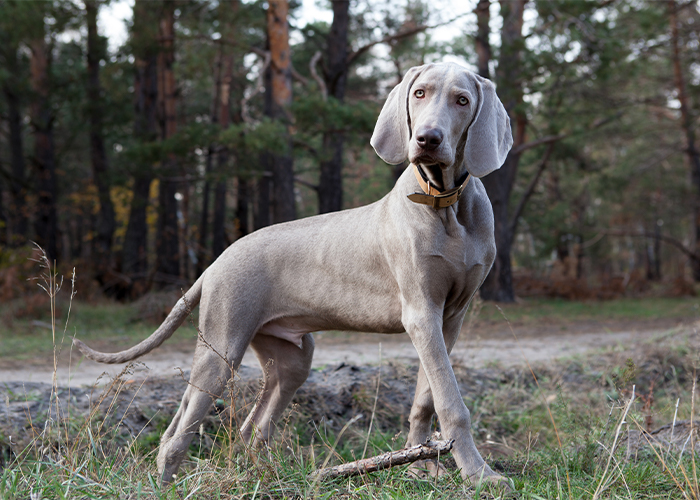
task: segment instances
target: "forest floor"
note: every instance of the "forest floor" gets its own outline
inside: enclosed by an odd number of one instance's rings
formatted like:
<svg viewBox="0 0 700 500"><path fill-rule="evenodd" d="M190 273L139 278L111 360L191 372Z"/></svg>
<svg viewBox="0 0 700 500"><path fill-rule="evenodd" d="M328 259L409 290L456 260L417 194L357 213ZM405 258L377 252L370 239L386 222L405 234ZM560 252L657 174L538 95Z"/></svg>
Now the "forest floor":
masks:
<svg viewBox="0 0 700 500"><path fill-rule="evenodd" d="M697 403L692 394L699 364L700 340L696 298L666 301L575 304L555 301L529 302L497 309L481 303L469 315L451 358L461 393L472 413L472 429L478 448L493 467L508 476L523 498L589 498L596 487L607 490L600 498L651 496L669 499L695 491L697 480L681 480L689 455L679 440L696 436ZM359 454L372 455L403 447L417 370L417 356L407 336L326 332L318 335L313 370L284 416L274 449L264 462L248 463L238 444L235 465L225 455L235 439L231 433L259 395L261 370L249 352L245 357L232 393L217 401L193 444L182 473L205 483L185 480L163 498L183 497L201 487L202 498L218 498L223 484L232 476L230 499L263 491L268 498L299 497L378 498L378 492L392 484L391 498L453 498L460 492L479 498L453 475L448 483L410 483L401 471L378 474L369 479L333 482L320 489L303 475L317 467L350 461ZM0 342L16 352L0 349L0 474L19 474L6 492L6 498L25 498L27 489L42 488L45 494L77 481L85 490L113 488L125 497L141 498L141 490L154 493L152 451L177 408L186 387L196 331L191 325L133 366L107 366L86 362L70 351L68 334L59 353L56 386L52 386L53 352L42 345L51 339L45 320L15 321L14 329L27 335L18 345L0 325ZM89 308L80 315L80 305L73 334L99 349L114 350L130 347L155 327L151 323L116 335L90 329L105 319L102 311L91 320ZM664 452L679 458L675 468L667 469L644 446L643 437L656 436L669 446ZM51 448L77 471L95 467L88 481L82 472L53 472ZM102 476L106 460L129 480L111 483L115 476ZM11 458L36 455L43 457L35 467L30 461L11 466ZM106 331L130 329L123 317L106 326ZM615 456L615 470L606 468L606 457ZM443 463L453 471L454 463L448 456ZM633 424L651 433L639 434Z"/></svg>

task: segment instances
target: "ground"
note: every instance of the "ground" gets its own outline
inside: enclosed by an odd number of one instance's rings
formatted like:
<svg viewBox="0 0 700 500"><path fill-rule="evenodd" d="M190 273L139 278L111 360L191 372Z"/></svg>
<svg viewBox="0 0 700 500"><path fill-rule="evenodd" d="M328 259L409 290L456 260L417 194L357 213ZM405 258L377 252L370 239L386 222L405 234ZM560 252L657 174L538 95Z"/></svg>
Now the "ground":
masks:
<svg viewBox="0 0 700 500"><path fill-rule="evenodd" d="M636 454L647 438L628 424L634 421L666 443L683 441L694 433L688 421L694 412L693 385L700 347L697 301L687 300L681 302L634 304L634 313L601 313L612 306L602 303L583 304L584 314L568 303L521 305L494 309L495 315L479 309L469 315L451 358L463 398L472 412L472 430L479 449L493 467L513 479L519 492L535 491L533 498L548 498L546 476L559 473L541 457L557 457L555 442L566 456L573 474L579 460L584 476L572 476L573 486L589 492L606 476L605 455L600 455L600 444ZM185 388L196 332L190 328L132 366L105 366L86 361L70 351L68 340L58 356L55 387L52 351L42 349L9 355L0 352L0 469L37 437L45 446L61 448L59 439L45 432L54 422L70 420L74 435L69 441L90 443L83 430L93 425L112 444L135 442L149 456L176 409ZM332 452L331 464L350 460L369 443L369 453L379 453L403 446L417 370L417 356L406 335L382 335L327 332L316 335L317 345L312 373L283 417L277 439L295 456L316 457L317 466L333 438L348 443ZM254 357L247 354L230 393L215 404L183 470L192 471L203 465L199 458L213 452L227 423L241 422L259 392L261 372ZM134 344L144 333L115 338L102 334L88 338L89 345L105 350L123 349ZM636 398L624 432L614 430L633 391ZM47 335L46 322L34 320L26 338L31 346L31 335ZM299 472L291 472L291 480L281 479L284 489L299 484ZM73 332L85 339L89 329L79 323ZM256 484L258 473L244 467L242 473ZM653 492L672 491L675 485L669 480ZM269 494L276 499L274 486L267 484ZM615 305L615 310L626 309L627 303ZM366 498L353 492L347 498ZM650 310L657 305L668 313ZM650 487L646 483L639 486L641 492ZM629 484L634 474L625 472Z"/></svg>

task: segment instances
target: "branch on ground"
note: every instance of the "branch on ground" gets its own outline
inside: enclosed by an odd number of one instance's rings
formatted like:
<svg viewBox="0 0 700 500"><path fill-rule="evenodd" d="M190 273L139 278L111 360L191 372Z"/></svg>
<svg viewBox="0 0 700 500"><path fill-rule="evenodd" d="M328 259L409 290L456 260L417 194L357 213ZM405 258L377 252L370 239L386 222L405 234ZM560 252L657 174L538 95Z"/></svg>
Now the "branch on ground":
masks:
<svg viewBox="0 0 700 500"><path fill-rule="evenodd" d="M372 457L314 471L307 477L311 480L321 481L341 477L349 477L377 471L422 460L436 458L450 452L455 440L443 440L441 441L430 441L422 444Z"/></svg>

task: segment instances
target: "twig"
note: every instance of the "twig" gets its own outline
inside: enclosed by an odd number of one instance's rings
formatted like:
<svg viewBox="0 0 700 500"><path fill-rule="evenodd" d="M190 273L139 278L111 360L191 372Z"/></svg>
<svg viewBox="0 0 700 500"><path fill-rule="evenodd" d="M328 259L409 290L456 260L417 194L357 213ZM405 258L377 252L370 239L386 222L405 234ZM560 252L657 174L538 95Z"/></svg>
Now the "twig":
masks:
<svg viewBox="0 0 700 500"><path fill-rule="evenodd" d="M547 168L548 161L554 148L555 143L551 141L541 161L537 171L533 178L532 178L521 199L515 211L510 223L510 233L514 234L519 220L524 210L524 208L535 189L542 173Z"/></svg>
<svg viewBox="0 0 700 500"><path fill-rule="evenodd" d="M294 182L307 187L316 191L320 190L319 189L319 186L303 179L297 176L294 177Z"/></svg>
<svg viewBox="0 0 700 500"><path fill-rule="evenodd" d="M316 70L316 66L322 57L322 51L317 51L311 59L309 63L309 69L311 74L313 78L316 82L318 86L324 101L327 100L328 91L325 82L321 77Z"/></svg>
<svg viewBox="0 0 700 500"><path fill-rule="evenodd" d="M253 51L263 59L259 71L255 88L241 100L241 112L244 123L252 123L253 119L251 118L248 103L252 98L264 89L264 75L271 62L271 56L269 51Z"/></svg>
<svg viewBox="0 0 700 500"><path fill-rule="evenodd" d="M377 456L351 462L333 467L325 468L320 469L309 474L308 478L312 480L321 481L334 478L343 477L349 477L374 472L388 468L414 462L419 460L432 459L450 452L454 444L454 440L428 441L427 443L413 446L405 449L386 453Z"/></svg>
<svg viewBox="0 0 700 500"><path fill-rule="evenodd" d="M680 241L667 235L656 234L645 232L647 231L641 233L621 230L602 230L601 232L610 236L627 236L632 237L656 239L669 244L675 247L689 258L695 262L700 262L700 255L699 255L687 247Z"/></svg>
<svg viewBox="0 0 700 500"><path fill-rule="evenodd" d="M346 65L349 66L361 55L366 52L371 48L378 44L387 43L409 37L421 32L449 24L469 14L469 12L459 15L447 21L433 25L419 25L408 29L404 31L400 31L394 34L385 36L383 38L369 43L348 54L346 61Z"/></svg>

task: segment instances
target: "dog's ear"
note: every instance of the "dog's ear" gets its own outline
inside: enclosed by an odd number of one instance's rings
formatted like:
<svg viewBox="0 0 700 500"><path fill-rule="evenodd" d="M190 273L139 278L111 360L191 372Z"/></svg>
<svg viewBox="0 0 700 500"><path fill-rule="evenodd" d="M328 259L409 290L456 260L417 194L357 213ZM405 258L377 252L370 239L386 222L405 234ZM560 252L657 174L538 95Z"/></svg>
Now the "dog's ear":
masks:
<svg viewBox="0 0 700 500"><path fill-rule="evenodd" d="M408 111L408 98L410 94L410 90L414 82L427 66L423 65L409 69L401 82L390 93L378 117L370 143L379 157L387 163L394 165L403 162L408 156L408 147L411 136L410 119Z"/></svg>
<svg viewBox="0 0 700 500"><path fill-rule="evenodd" d="M494 85L487 79L475 76L479 102L473 119L468 131L464 155L468 172L475 177L482 177L501 167L513 143L509 117L503 105L497 96Z"/></svg>

